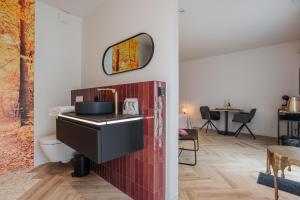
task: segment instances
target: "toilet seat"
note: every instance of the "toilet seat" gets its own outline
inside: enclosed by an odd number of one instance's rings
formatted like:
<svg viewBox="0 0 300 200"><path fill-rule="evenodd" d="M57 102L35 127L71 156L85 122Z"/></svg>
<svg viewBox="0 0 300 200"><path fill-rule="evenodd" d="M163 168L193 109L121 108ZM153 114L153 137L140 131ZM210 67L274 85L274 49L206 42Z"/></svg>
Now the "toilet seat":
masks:
<svg viewBox="0 0 300 200"><path fill-rule="evenodd" d="M75 154L75 150L68 146L63 143L56 138L56 134L52 134L50 135L44 136L39 139L39 145L43 152L45 156L48 160L48 162L59 162L68 163L73 157L74 152Z"/></svg>
<svg viewBox="0 0 300 200"><path fill-rule="evenodd" d="M52 135L45 136L40 138L40 141L39 141L41 145L52 145L61 144L62 142L58 140L57 141L56 134L50 134Z"/></svg>

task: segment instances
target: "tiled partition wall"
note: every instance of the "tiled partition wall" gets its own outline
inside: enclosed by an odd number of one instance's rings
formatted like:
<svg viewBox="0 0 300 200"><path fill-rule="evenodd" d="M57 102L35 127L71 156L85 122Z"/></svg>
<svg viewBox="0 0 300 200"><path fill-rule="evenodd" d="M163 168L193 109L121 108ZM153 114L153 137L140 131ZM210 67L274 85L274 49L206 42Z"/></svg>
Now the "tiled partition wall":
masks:
<svg viewBox="0 0 300 200"><path fill-rule="evenodd" d="M122 104L125 98L139 98L139 103L140 113L145 117L144 124L144 149L120 158L98 165L92 162L92 169L98 174L106 180L134 199L142 200L161 200L165 198L165 160L166 138L166 101L165 96L158 96L158 87L166 87L165 82L152 81L148 82L133 83L103 87L100 88L115 88L119 94L119 109L121 113ZM96 88L91 88L72 91L72 104L75 103L76 96L83 96L85 101L93 101L97 97L102 101L113 101L113 95L109 92L103 92L99 93Z"/></svg>

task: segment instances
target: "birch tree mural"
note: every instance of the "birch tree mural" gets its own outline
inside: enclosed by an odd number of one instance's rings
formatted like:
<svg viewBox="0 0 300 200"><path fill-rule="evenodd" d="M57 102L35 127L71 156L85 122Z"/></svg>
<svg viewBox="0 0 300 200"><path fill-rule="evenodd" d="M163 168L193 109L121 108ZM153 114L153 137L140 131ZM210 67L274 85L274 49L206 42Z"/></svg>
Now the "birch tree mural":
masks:
<svg viewBox="0 0 300 200"><path fill-rule="evenodd" d="M0 0L0 159L0 175L9 172L21 169L27 168L33 165L33 111L34 77L34 40L35 4L35 0Z"/></svg>

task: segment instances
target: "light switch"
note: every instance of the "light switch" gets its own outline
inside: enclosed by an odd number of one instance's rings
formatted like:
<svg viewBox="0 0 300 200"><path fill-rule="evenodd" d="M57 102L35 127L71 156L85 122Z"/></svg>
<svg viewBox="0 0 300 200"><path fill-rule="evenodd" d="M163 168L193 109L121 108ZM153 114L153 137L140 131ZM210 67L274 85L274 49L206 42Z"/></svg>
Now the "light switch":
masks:
<svg viewBox="0 0 300 200"><path fill-rule="evenodd" d="M158 96L163 97L166 95L166 88L164 87L158 87Z"/></svg>
<svg viewBox="0 0 300 200"><path fill-rule="evenodd" d="M83 96L76 96L76 102L83 102Z"/></svg>

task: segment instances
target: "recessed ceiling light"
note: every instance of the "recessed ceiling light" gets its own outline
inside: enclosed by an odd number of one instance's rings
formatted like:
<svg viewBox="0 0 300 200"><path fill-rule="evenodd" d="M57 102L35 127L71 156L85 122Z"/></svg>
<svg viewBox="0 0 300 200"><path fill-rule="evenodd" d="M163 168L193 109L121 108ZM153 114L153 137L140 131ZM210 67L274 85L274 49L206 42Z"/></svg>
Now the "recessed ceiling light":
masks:
<svg viewBox="0 0 300 200"><path fill-rule="evenodd" d="M178 12L181 13L185 13L186 12L184 8L179 8Z"/></svg>

